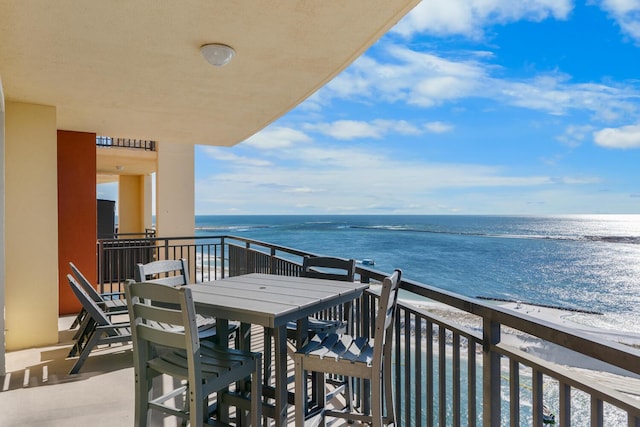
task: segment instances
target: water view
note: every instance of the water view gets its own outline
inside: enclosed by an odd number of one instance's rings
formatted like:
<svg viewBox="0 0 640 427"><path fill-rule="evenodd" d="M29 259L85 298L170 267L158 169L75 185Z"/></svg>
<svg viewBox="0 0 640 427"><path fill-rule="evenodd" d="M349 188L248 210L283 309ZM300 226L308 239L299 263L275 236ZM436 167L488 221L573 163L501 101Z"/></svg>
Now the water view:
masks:
<svg viewBox="0 0 640 427"><path fill-rule="evenodd" d="M576 318L583 311L601 313L601 316L583 316L583 321L610 329L640 332L640 252L640 215L606 215L531 217L509 216L308 216L196 216L196 234L232 234L317 253L353 258L374 260L376 269L388 272L401 267L405 277L467 296L519 301L576 310Z"/></svg>

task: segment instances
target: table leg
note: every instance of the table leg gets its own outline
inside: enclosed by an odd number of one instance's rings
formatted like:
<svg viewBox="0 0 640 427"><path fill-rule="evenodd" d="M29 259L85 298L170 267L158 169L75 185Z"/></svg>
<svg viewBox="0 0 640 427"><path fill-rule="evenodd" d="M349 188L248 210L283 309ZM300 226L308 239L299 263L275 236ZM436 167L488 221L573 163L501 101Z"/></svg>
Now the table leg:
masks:
<svg viewBox="0 0 640 427"><path fill-rule="evenodd" d="M241 323L238 332L240 335L239 344L240 350L251 351L251 324L247 323Z"/></svg>
<svg viewBox="0 0 640 427"><path fill-rule="evenodd" d="M251 324L247 323L241 322L239 328L236 333L239 334L237 341L238 349L245 351L251 351ZM236 409L238 421L237 425L243 426L247 426L249 425L247 416L245 411L238 407ZM245 379L237 383L237 390L241 392L244 395L250 391L250 382ZM252 398L256 398L253 395Z"/></svg>
<svg viewBox="0 0 640 427"><path fill-rule="evenodd" d="M287 424L288 390L287 389L287 362L286 325L274 329L275 352L274 359L276 377L275 392L275 425L285 427Z"/></svg>
<svg viewBox="0 0 640 427"><path fill-rule="evenodd" d="M227 319L216 318L217 345L223 348L228 348L228 337L229 323ZM230 419L229 414L229 407L225 405L219 404L217 410L217 418L222 422L228 424ZM222 391L222 393L228 391L228 387Z"/></svg>

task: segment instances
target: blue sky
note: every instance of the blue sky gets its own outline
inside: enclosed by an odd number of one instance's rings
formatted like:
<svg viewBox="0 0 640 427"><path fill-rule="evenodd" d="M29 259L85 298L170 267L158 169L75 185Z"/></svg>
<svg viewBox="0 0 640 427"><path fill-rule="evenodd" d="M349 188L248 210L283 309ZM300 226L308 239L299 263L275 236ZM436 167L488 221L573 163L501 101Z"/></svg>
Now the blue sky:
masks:
<svg viewBox="0 0 640 427"><path fill-rule="evenodd" d="M640 213L640 0L571 1L567 0L425 0L346 70L295 109L249 139L231 148L196 146L196 214L547 214Z"/></svg>

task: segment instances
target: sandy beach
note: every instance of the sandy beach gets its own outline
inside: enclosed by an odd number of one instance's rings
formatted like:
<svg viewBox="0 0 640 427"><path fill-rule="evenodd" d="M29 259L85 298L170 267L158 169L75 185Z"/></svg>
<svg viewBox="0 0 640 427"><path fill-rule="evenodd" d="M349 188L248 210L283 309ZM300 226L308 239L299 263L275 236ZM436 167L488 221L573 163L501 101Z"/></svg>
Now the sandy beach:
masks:
<svg viewBox="0 0 640 427"><path fill-rule="evenodd" d="M557 345L508 328L503 328L502 339L503 343L547 361L558 364L583 376L592 379L599 384L634 397L640 399L640 375L636 375L572 351ZM501 307L523 314L570 328L580 332L592 335L597 338L616 342L640 349L640 333L628 331L618 331L594 327L589 325L598 322L593 317L599 315L583 313L516 302L496 303ZM478 317L452 308L437 302L417 302L413 300L403 302L417 306L433 314L451 321L456 324L481 332L481 323Z"/></svg>

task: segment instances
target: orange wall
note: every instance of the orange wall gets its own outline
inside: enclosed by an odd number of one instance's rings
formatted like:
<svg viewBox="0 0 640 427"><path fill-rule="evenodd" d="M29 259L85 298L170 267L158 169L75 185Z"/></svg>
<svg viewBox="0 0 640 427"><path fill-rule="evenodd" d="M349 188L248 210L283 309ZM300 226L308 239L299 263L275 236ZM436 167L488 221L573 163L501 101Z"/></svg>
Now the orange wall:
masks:
<svg viewBox="0 0 640 427"><path fill-rule="evenodd" d="M59 314L77 313L80 309L80 304L68 285L66 275L71 273L68 263L73 262L91 283L96 283L97 272L96 249L97 226L96 183L96 134L57 130L58 192L59 299Z"/></svg>

